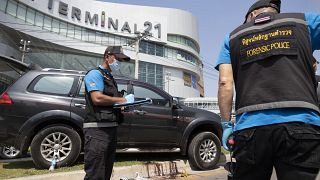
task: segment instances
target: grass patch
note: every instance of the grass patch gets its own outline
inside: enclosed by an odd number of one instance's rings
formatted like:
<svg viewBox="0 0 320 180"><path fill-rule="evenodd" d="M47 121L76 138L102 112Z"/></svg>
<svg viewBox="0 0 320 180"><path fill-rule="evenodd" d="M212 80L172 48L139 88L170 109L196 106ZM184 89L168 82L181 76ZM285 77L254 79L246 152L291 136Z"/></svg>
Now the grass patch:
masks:
<svg viewBox="0 0 320 180"><path fill-rule="evenodd" d="M25 161L23 162L16 162L4 163L0 163L0 179L9 178L21 177L26 176L38 175L43 174L47 174L61 172L66 172L71 171L82 170L84 166L82 165L84 164L77 164L73 166L69 167L65 167L54 169L56 170L52 172L46 169L37 169L33 163L32 161Z"/></svg>
<svg viewBox="0 0 320 180"><path fill-rule="evenodd" d="M68 167L62 167L56 169L52 172L46 169L39 169L33 164L32 160L19 162L0 163L0 179L8 178L12 178L28 176L46 174L62 172L67 172L71 171L84 170L83 157L84 156L80 156L80 157L76 164L72 166ZM114 164L115 167L129 166L134 165L138 165L152 162L165 161L171 161L183 159L187 158L175 153L146 153L144 154L116 154L116 160Z"/></svg>

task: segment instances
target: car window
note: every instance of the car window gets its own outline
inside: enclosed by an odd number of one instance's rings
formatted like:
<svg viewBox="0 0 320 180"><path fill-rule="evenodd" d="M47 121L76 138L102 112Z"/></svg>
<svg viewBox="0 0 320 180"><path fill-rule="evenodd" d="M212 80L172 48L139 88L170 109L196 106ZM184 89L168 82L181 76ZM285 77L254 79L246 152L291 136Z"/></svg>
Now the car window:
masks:
<svg viewBox="0 0 320 180"><path fill-rule="evenodd" d="M83 97L85 96L85 84L83 80L79 91L79 92L78 96Z"/></svg>
<svg viewBox="0 0 320 180"><path fill-rule="evenodd" d="M68 76L50 75L40 75L42 76L38 76L33 84L29 89L30 90L33 92L47 94L62 95L66 96L69 95L70 92L75 81L75 77Z"/></svg>
<svg viewBox="0 0 320 180"><path fill-rule="evenodd" d="M0 96L5 90L6 92L6 90L15 80L16 79L12 78L11 77L4 74L0 73Z"/></svg>
<svg viewBox="0 0 320 180"><path fill-rule="evenodd" d="M120 83L116 85L118 85L118 89L120 93L121 91L123 92L124 96L128 95L127 94L126 89L127 91L127 85L125 84L120 84ZM81 88L80 86L79 95L77 96L84 97L85 95L85 84L82 80ZM124 91L121 90L126 90Z"/></svg>
<svg viewBox="0 0 320 180"><path fill-rule="evenodd" d="M9 64L8 62L2 61L2 58L0 58L0 95L12 84L20 77L20 70L13 65Z"/></svg>
<svg viewBox="0 0 320 180"><path fill-rule="evenodd" d="M144 100L146 98L151 98L153 103L153 105L162 106L170 107L169 106L169 99L166 99L160 95L156 92L151 90L144 87L136 86L134 86L134 91L135 101L140 100Z"/></svg>

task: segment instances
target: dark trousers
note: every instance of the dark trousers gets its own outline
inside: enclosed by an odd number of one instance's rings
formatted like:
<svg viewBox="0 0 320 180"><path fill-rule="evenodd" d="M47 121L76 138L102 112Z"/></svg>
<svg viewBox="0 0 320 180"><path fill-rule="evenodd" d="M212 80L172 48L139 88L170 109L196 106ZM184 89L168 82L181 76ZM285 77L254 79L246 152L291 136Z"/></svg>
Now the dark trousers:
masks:
<svg viewBox="0 0 320 180"><path fill-rule="evenodd" d="M106 128L84 128L85 143L84 146L84 169L86 173L84 180L109 180L111 177L115 157L115 153L117 141L117 127L110 127Z"/></svg>
<svg viewBox="0 0 320 180"><path fill-rule="evenodd" d="M235 147L233 156L236 160L233 177L228 179L243 180L269 180L272 174L273 168L275 168L278 180L315 180L320 167L320 127L302 123L286 123L284 124L278 124L247 129L235 133Z"/></svg>

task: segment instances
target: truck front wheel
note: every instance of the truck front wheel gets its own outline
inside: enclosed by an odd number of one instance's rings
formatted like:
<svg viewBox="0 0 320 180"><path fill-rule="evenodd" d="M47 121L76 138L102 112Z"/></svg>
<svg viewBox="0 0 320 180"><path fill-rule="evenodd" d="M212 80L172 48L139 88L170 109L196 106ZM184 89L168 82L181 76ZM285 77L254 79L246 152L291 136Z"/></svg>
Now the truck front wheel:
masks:
<svg viewBox="0 0 320 180"><path fill-rule="evenodd" d="M188 154L189 160L191 167L202 170L209 170L214 168L219 161L221 152L221 143L219 139L214 133L210 132L201 132L192 138L188 148Z"/></svg>

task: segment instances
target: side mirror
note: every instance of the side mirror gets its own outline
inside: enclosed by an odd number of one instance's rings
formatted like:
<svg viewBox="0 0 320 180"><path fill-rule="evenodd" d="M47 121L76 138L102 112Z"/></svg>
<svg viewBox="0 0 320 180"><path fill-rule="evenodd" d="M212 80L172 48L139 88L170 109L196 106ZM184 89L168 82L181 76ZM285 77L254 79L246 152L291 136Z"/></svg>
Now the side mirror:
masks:
<svg viewBox="0 0 320 180"><path fill-rule="evenodd" d="M172 101L172 105L173 107L177 107L179 104L179 102L177 98L173 97Z"/></svg>
<svg viewBox="0 0 320 180"><path fill-rule="evenodd" d="M122 98L126 92L127 94L127 91L123 89L124 90L122 90L119 92L121 95Z"/></svg>

